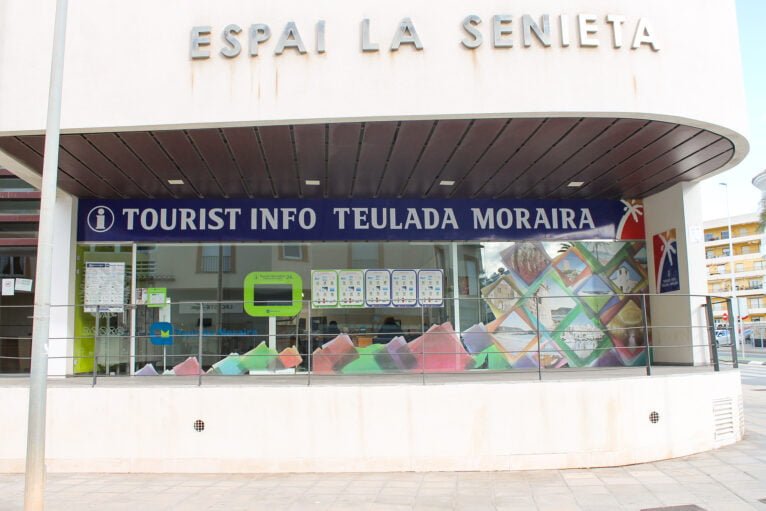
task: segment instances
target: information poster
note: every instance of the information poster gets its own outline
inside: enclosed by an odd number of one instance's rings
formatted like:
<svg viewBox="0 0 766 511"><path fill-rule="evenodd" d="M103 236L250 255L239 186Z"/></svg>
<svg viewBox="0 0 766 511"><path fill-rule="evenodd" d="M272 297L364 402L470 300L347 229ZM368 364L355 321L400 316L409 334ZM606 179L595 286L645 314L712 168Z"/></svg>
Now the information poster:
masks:
<svg viewBox="0 0 766 511"><path fill-rule="evenodd" d="M85 279L84 308L85 312L123 312L124 308L125 278L125 262L85 262Z"/></svg>
<svg viewBox="0 0 766 511"><path fill-rule="evenodd" d="M14 279L2 279L2 296L14 296Z"/></svg>
<svg viewBox="0 0 766 511"><path fill-rule="evenodd" d="M421 306L442 306L444 299L443 270L420 270L418 273L418 290L419 302Z"/></svg>
<svg viewBox="0 0 766 511"><path fill-rule="evenodd" d="M391 303L391 274L389 270L366 270L365 275L365 301L367 306L389 306Z"/></svg>
<svg viewBox="0 0 766 511"><path fill-rule="evenodd" d="M417 272L414 270L393 270L391 273L392 287L392 305L399 307L412 307L417 305Z"/></svg>
<svg viewBox="0 0 766 511"><path fill-rule="evenodd" d="M15 280L15 290L23 292L31 292L32 290L33 279L17 278Z"/></svg>
<svg viewBox="0 0 766 511"><path fill-rule="evenodd" d="M146 302L149 307L164 307L166 302L167 288L146 288Z"/></svg>
<svg viewBox="0 0 766 511"><path fill-rule="evenodd" d="M337 271L333 270L312 270L311 274L312 278L312 306L315 308L333 308L338 307L338 278Z"/></svg>
<svg viewBox="0 0 766 511"><path fill-rule="evenodd" d="M338 270L339 290L339 307L363 307L365 302L364 287L364 270Z"/></svg>

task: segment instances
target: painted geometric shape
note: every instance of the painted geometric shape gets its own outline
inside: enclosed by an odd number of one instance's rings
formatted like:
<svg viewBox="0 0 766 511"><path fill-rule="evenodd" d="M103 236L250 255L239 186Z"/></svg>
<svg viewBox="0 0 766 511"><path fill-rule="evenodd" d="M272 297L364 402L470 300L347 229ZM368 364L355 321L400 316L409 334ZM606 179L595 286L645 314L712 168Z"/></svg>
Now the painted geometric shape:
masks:
<svg viewBox="0 0 766 511"><path fill-rule="evenodd" d="M608 349L592 362L591 367L621 367L625 365L617 353L615 349Z"/></svg>
<svg viewBox="0 0 766 511"><path fill-rule="evenodd" d="M237 354L231 354L217 362L208 370L208 374L223 375L240 375L244 373L244 370L240 363L240 356Z"/></svg>
<svg viewBox="0 0 766 511"><path fill-rule="evenodd" d="M136 376L158 376L159 374L152 364L148 363L136 372L135 373Z"/></svg>
<svg viewBox="0 0 766 511"><path fill-rule="evenodd" d="M581 301L589 306L595 313L599 313L604 306L614 297L614 291L597 275L593 275L582 282L577 291Z"/></svg>
<svg viewBox="0 0 766 511"><path fill-rule="evenodd" d="M385 351L385 346L381 344L372 344L368 346L355 349L360 357L349 363L342 368L341 372L344 374L370 374L384 372L377 361L377 354L382 351Z"/></svg>
<svg viewBox="0 0 766 511"><path fill-rule="evenodd" d="M418 362L412 353L410 347L403 336L397 336L385 345L385 351L378 352L376 356L378 365L385 370L390 371L402 371L411 370L416 367Z"/></svg>
<svg viewBox="0 0 766 511"><path fill-rule="evenodd" d="M628 261L623 261L612 273L609 277L610 280L617 290L623 293L632 293L642 286L644 281L643 277Z"/></svg>
<svg viewBox="0 0 766 511"><path fill-rule="evenodd" d="M332 373L340 371L343 367L359 358L359 354L349 336L345 334L341 334L325 344L313 353L313 371L319 373Z"/></svg>
<svg viewBox="0 0 766 511"><path fill-rule="evenodd" d="M481 323L472 326L463 332L462 336L463 342L468 352L474 354L479 353L492 346L494 341L492 336L489 333L485 325Z"/></svg>
<svg viewBox="0 0 766 511"><path fill-rule="evenodd" d="M645 347L643 323L643 316L641 307L632 299L616 305L603 316L607 317L612 313L612 318L606 324L607 331L624 365L636 365L636 361L643 351Z"/></svg>
<svg viewBox="0 0 766 511"><path fill-rule="evenodd" d="M551 271L546 276L534 292L539 299L539 312L534 299L530 299L526 305L528 309L531 318L538 317L542 327L548 331L552 331L556 330L563 319L576 307L577 303L565 288L558 275L555 271Z"/></svg>
<svg viewBox="0 0 766 511"><path fill-rule="evenodd" d="M521 357L526 355L535 348L536 329L527 321L526 316L520 309L512 311L502 318L493 328L492 335L497 343L498 352L503 353L511 363L515 362Z"/></svg>
<svg viewBox="0 0 766 511"><path fill-rule="evenodd" d="M189 357L184 361L178 364L172 368L173 373L177 376L196 376L202 374L202 370L198 361L196 357Z"/></svg>
<svg viewBox="0 0 766 511"><path fill-rule="evenodd" d="M290 346L283 349L275 360L281 368L291 368L299 366L302 361L302 357L294 346Z"/></svg>
<svg viewBox="0 0 766 511"><path fill-rule="evenodd" d="M435 325L422 335L409 343L410 350L417 361L417 367L429 372L443 372L462 371L473 368L474 360L466 351L450 323L446 322L440 325Z"/></svg>
<svg viewBox="0 0 766 511"><path fill-rule="evenodd" d="M510 275L503 275L494 282L482 288L481 295L489 306L495 316L500 316L512 308L517 303L517 298L520 294L514 285Z"/></svg>
<svg viewBox="0 0 766 511"><path fill-rule="evenodd" d="M566 251L561 258L554 263L554 266L566 284L570 286L574 284L586 275L590 273L590 268L574 248Z"/></svg>
<svg viewBox="0 0 766 511"><path fill-rule="evenodd" d="M577 243L578 248L585 249L585 254L590 256L593 261L602 267L606 267L618 254L621 250L625 247L626 243L613 241L605 242L597 241L599 242L581 242Z"/></svg>
<svg viewBox="0 0 766 511"><path fill-rule="evenodd" d="M528 285L535 281L538 277L550 264L550 259L541 242L524 241L514 243L509 247L500 252L501 257L507 268L511 270L517 275Z"/></svg>
<svg viewBox="0 0 766 511"><path fill-rule="evenodd" d="M483 358L482 362L486 364L486 368L490 370L504 370L512 368L512 366L505 353L500 350L497 346L493 344L485 349L480 354Z"/></svg>
<svg viewBox="0 0 766 511"><path fill-rule="evenodd" d="M539 349L539 358L537 352L530 355L530 360L534 362L534 367L538 367L540 366L547 369L560 368L568 366L569 362L566 356L555 342L549 338L545 337L541 343ZM519 368L520 365L513 366Z"/></svg>
<svg viewBox="0 0 766 511"><path fill-rule="evenodd" d="M641 246L637 248L636 252L634 253L633 258L644 267L646 267L647 261L647 252L645 242L634 242L634 246L640 243Z"/></svg>
<svg viewBox="0 0 766 511"><path fill-rule="evenodd" d="M570 361L570 366L587 366L604 352L606 347L611 347L610 340L599 321L591 319L585 312L578 308L563 322L559 330L554 337Z"/></svg>
<svg viewBox="0 0 766 511"><path fill-rule="evenodd" d="M264 340L254 348L239 357L239 362L244 372L255 371L263 371L269 369L272 365L275 358L278 355L276 351L268 346Z"/></svg>

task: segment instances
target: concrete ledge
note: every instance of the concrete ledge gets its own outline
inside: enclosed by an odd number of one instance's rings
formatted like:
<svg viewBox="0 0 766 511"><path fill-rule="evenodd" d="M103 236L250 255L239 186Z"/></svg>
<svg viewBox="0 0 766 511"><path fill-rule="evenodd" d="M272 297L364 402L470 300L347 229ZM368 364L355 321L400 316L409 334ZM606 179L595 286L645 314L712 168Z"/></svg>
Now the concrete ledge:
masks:
<svg viewBox="0 0 766 511"><path fill-rule="evenodd" d="M49 390L47 465L51 472L291 472L494 470L573 468L622 465L666 459L701 452L738 441L742 434L740 371L730 371L623 378L591 378L582 380L451 383L436 385L398 384L372 386L345 384L306 387L248 386L173 387L133 385L114 387L53 386ZM0 446L0 472L22 472L24 465L27 401L27 388L17 385L0 386L0 407L4 410L6 430ZM719 428L717 437L713 402L719 405ZM198 418L206 424L200 433L193 426ZM659 421L651 423L650 413L657 412ZM721 408L727 427L721 430Z"/></svg>

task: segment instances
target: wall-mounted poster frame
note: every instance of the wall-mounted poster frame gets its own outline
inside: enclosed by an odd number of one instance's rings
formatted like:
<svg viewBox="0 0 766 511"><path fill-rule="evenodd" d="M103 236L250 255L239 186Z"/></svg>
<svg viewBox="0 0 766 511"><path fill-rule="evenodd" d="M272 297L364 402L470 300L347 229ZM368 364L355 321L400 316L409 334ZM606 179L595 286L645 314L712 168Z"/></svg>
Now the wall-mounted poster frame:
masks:
<svg viewBox="0 0 766 511"><path fill-rule="evenodd" d="M364 270L338 270L338 306L341 308L359 308L365 306L365 283Z"/></svg>
<svg viewBox="0 0 766 511"><path fill-rule="evenodd" d="M391 305L391 271L384 269L369 269L365 271L365 304L369 307L383 307Z"/></svg>
<svg viewBox="0 0 766 511"><path fill-rule="evenodd" d="M338 275L336 270L311 270L312 307L317 308L334 308L338 307Z"/></svg>
<svg viewBox="0 0 766 511"><path fill-rule="evenodd" d="M418 288L417 284L418 278L417 270L391 270L391 287L392 305L396 307L416 307L418 300Z"/></svg>
<svg viewBox="0 0 766 511"><path fill-rule="evenodd" d="M425 307L440 307L444 305L444 274L443 270L437 269L423 269L418 271L418 301L420 306Z"/></svg>

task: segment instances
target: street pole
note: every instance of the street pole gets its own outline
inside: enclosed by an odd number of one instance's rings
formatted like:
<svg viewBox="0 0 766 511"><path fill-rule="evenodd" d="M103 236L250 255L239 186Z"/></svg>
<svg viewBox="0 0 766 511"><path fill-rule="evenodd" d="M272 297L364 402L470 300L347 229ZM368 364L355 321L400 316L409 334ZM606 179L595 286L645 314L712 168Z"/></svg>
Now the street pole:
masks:
<svg viewBox="0 0 766 511"><path fill-rule="evenodd" d="M30 379L24 505L25 511L39 511L44 509L46 409L52 263L53 255L53 224L57 185L61 103L67 11L67 0L57 0L54 29L42 181L36 271L36 288L34 304L32 349Z"/></svg>
<svg viewBox="0 0 766 511"><path fill-rule="evenodd" d="M730 211L729 206L729 199L728 184L722 182L718 184L725 187L726 207L728 235L729 253L729 265L730 277L731 293L733 309L733 317L729 320L734 322L734 326L733 333L734 337L731 341L735 346L741 346L742 356L744 359L744 343L740 345L739 324L739 307L738 298L736 292L736 282L734 262L733 237Z"/></svg>

